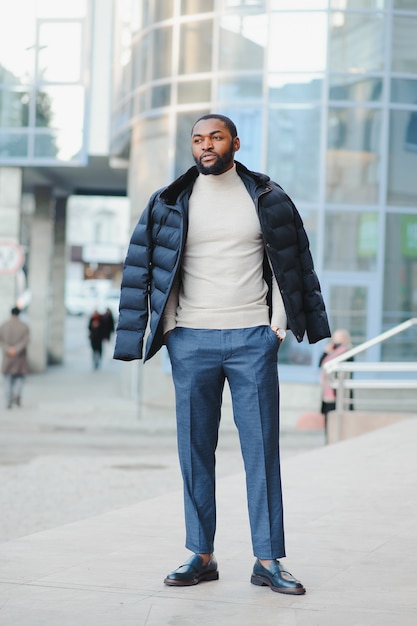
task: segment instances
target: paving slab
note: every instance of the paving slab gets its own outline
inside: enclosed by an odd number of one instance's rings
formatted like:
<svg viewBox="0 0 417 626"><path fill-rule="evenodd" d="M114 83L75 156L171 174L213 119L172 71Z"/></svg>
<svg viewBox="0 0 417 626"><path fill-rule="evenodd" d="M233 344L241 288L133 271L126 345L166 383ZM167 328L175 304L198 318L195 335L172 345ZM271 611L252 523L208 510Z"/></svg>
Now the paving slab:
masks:
<svg viewBox="0 0 417 626"><path fill-rule="evenodd" d="M284 501L288 557L283 561L289 570L302 580L308 590L305 596L296 597L273 593L267 588L252 586L249 581L253 560L251 553L243 472L220 478L218 482L218 526L216 552L221 579L187 588L171 588L163 585L163 577L188 556L184 548L182 493L178 490L112 511L0 544L0 623L5 626L101 626L228 625L251 626L258 623L278 626L416 626L417 620L417 459L415 451L417 419L411 419L353 439L287 458L283 462Z"/></svg>
<svg viewBox="0 0 417 626"><path fill-rule="evenodd" d="M112 345L106 345L101 369L93 370L85 318L67 318L67 344L64 364L49 367L45 373L28 375L25 385L22 406L7 410L0 406L0 542L9 540L83 519L181 489L181 480L176 448L176 432L174 403L163 416L138 410L137 399L124 394L122 381L131 375L132 365L112 360ZM237 433L231 416L227 412L222 422L217 458L218 477L240 473L243 469ZM303 432L282 432L282 456L287 457L324 444L324 432ZM157 403L160 380L157 376L148 380L153 389L152 396Z"/></svg>

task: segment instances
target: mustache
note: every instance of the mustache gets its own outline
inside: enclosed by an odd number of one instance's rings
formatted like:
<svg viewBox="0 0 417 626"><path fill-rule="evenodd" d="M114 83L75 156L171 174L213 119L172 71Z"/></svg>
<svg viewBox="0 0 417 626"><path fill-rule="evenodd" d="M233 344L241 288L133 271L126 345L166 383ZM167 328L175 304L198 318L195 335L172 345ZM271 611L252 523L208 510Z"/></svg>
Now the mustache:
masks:
<svg viewBox="0 0 417 626"><path fill-rule="evenodd" d="M199 160L203 159L206 156L211 156L213 155L218 157L219 155L213 150L207 150L200 156Z"/></svg>

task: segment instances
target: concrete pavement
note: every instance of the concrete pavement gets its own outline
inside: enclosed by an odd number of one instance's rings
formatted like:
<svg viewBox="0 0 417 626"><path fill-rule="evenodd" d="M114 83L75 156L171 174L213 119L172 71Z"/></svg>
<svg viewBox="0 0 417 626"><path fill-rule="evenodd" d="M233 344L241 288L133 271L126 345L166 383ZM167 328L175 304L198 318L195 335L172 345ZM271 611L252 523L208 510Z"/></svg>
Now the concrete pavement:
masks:
<svg viewBox="0 0 417 626"><path fill-rule="evenodd" d="M165 397L163 410L154 409L148 402L149 411L139 411L137 403L122 395L124 377L129 375L130 366L112 360L112 347L106 345L102 368L96 372L92 370L90 349L87 340L86 319L69 317L67 321L67 343L65 365L49 367L46 374L29 376L25 385L22 407L5 410L0 405L0 512L0 542L82 519L182 488L177 456L174 410ZM243 467L236 430L228 412L222 423L217 459L218 477L241 472ZM283 432L281 453L286 457L324 444L323 432ZM158 401L158 389L149 390L149 402Z"/></svg>
<svg viewBox="0 0 417 626"><path fill-rule="evenodd" d="M5 626L129 626L207 625L248 626L254 624L293 626L417 626L417 456L415 452L417 417L326 448L317 434L298 433L283 442L283 483L288 557L283 562L306 585L307 595L300 597L285 596L249 583L253 563L247 517L244 478L235 433L226 426L220 440L219 454L217 555L221 579L189 588L168 588L161 583L166 574L185 560L181 483L177 466L174 428L157 428L152 432L138 424L135 404L117 394L119 364L106 360L102 372L91 373L89 360L82 361L78 349L76 363L70 355L65 368L51 368L46 375L28 378L24 408L1 414L0 476L2 480L0 516L16 522L4 525L0 546L0 625ZM18 519L31 516L26 525L19 527ZM10 509L22 507L15 515Z"/></svg>

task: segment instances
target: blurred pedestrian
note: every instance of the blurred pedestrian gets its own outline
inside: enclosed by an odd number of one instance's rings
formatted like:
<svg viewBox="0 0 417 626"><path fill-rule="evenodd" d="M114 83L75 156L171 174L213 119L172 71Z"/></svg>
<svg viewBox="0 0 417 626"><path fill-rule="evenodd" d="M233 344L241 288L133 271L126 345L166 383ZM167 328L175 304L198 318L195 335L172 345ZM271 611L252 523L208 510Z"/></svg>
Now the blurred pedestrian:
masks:
<svg viewBox="0 0 417 626"><path fill-rule="evenodd" d="M320 373L321 395L321 413L324 415L326 436L327 438L327 425L328 413L336 409L336 391L331 385L329 378L323 366L328 362L338 356L344 353L352 347L351 338L349 331L345 329L338 329L333 332L332 336L325 349L320 359L319 364L321 369ZM347 360L352 361L353 357Z"/></svg>
<svg viewBox="0 0 417 626"><path fill-rule="evenodd" d="M30 337L29 327L19 319L20 309L17 307L12 307L10 318L0 326L0 343L3 353L2 371L5 378L5 405L8 409L12 408L14 402L17 406L21 405L22 390L25 377L29 372L27 360L26 351Z"/></svg>
<svg viewBox="0 0 417 626"><path fill-rule="evenodd" d="M102 315L96 310L94 310L90 318L88 326L90 343L92 351L93 363L93 369L97 369L100 367L102 358L103 329L102 322Z"/></svg>
<svg viewBox="0 0 417 626"><path fill-rule="evenodd" d="M115 328L114 318L111 309L107 307L106 310L102 316L102 327L103 339L108 342L110 340Z"/></svg>

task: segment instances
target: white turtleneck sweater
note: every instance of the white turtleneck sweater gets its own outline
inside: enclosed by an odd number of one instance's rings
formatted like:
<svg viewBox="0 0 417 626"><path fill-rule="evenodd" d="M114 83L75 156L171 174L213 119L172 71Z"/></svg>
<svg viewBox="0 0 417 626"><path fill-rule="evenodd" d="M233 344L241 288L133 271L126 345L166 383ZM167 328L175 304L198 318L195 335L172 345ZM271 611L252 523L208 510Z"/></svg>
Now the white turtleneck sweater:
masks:
<svg viewBox="0 0 417 626"><path fill-rule="evenodd" d="M263 278L264 244L259 221L254 203L235 167L220 175L198 175L189 202L189 224L180 277L170 295L164 315L164 333L178 326L192 328L217 329L229 329L253 327L270 323L266 300L267 286ZM287 324L285 311L278 286L273 276L272 297L273 307L271 325L286 329Z"/></svg>

